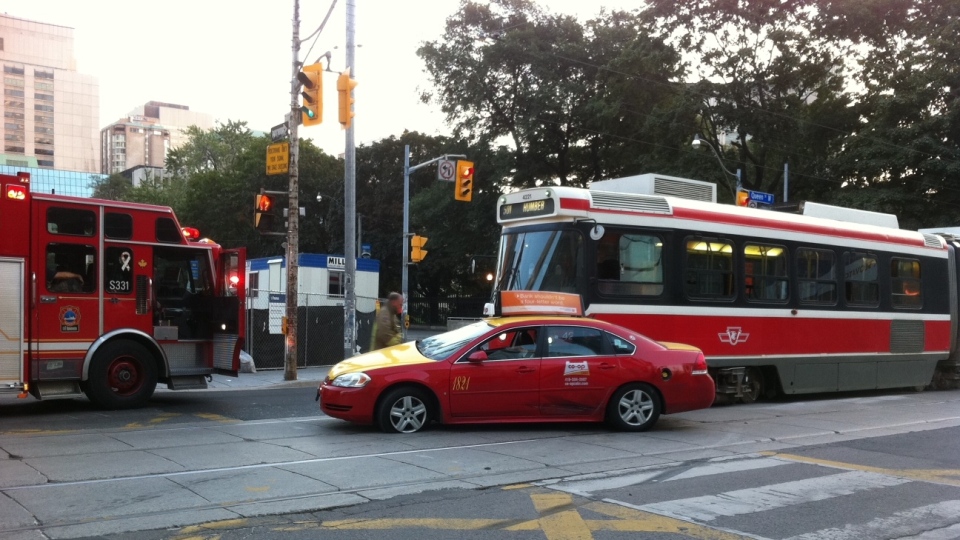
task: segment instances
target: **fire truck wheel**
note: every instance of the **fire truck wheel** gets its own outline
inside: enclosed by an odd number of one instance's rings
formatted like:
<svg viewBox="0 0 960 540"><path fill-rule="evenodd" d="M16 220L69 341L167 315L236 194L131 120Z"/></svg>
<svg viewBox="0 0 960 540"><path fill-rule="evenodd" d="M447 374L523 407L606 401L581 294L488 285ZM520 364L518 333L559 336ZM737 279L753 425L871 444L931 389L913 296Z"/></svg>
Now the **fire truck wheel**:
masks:
<svg viewBox="0 0 960 540"><path fill-rule="evenodd" d="M152 356L144 346L133 341L119 340L105 344L96 354L91 363L84 391L89 399L101 407L109 409L118 409L138 407L146 404L156 388L157 380L157 368Z"/></svg>

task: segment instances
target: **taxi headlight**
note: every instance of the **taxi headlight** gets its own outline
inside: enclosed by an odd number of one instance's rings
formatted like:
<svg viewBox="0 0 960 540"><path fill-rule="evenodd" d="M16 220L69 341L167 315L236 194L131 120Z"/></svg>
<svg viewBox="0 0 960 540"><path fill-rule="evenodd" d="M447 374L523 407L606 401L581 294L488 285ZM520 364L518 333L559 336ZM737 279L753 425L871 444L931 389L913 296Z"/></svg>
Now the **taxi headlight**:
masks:
<svg viewBox="0 0 960 540"><path fill-rule="evenodd" d="M338 376L330 383L334 386L343 387L357 388L365 386L371 379L367 374L360 372L356 373L350 373Z"/></svg>

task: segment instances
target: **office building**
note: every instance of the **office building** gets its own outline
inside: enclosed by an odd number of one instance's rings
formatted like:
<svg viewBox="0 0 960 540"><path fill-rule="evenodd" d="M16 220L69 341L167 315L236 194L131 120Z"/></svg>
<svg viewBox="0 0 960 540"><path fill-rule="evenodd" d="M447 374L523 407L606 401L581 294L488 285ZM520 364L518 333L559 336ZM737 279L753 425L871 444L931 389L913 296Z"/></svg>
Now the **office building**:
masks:
<svg viewBox="0 0 960 540"><path fill-rule="evenodd" d="M18 18L0 13L0 62L3 66L4 120L2 131L4 145L0 163L10 166L34 166L45 169L56 169L97 174L100 170L98 145L99 89L97 78L77 72L72 28Z"/></svg>
<svg viewBox="0 0 960 540"><path fill-rule="evenodd" d="M100 133L101 168L102 174L123 173L132 178L134 185L139 185L146 173L162 174L167 154L171 150L188 141L186 131L191 126L196 126L204 131L215 127L212 118L209 114L190 111L188 106L151 101L131 111L128 116L103 128Z"/></svg>

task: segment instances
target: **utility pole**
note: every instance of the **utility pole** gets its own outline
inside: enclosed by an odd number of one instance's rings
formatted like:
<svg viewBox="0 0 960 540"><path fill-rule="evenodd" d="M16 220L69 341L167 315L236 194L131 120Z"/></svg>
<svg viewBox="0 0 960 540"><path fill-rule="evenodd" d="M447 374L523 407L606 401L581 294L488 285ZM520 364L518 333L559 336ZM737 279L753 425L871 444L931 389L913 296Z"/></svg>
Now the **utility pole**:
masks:
<svg viewBox="0 0 960 540"><path fill-rule="evenodd" d="M284 380L297 380L297 329L298 293L298 231L299 213L298 190L298 159L299 149L298 126L300 118L300 107L298 98L299 88L298 75L300 71L299 54L300 41L299 36L299 0L294 0L294 6L292 40L292 56L293 62L291 82L291 99L288 126L290 149L287 245L286 318Z"/></svg>
<svg viewBox="0 0 960 540"><path fill-rule="evenodd" d="M344 359L352 357L356 350L356 298L355 294L356 272L356 158L354 132L355 118L346 126L345 141L344 211L345 220L344 233L345 280L344 309ZM356 0L346 0L346 63L352 77L356 77L355 52L355 20Z"/></svg>

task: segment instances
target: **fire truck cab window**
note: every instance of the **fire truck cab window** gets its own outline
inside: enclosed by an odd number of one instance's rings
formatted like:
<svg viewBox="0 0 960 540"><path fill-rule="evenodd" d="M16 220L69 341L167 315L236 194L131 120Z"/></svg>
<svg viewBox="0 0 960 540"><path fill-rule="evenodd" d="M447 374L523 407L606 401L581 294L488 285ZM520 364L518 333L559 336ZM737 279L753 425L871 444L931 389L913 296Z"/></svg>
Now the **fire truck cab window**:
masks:
<svg viewBox="0 0 960 540"><path fill-rule="evenodd" d="M104 216L104 237L114 239L131 239L133 235L133 225L132 216L128 214L115 213L111 212L107 212Z"/></svg>
<svg viewBox="0 0 960 540"><path fill-rule="evenodd" d="M96 230L96 215L93 211L58 207L52 207L47 210L47 231L52 234L82 236L90 237L94 235Z"/></svg>
<svg viewBox="0 0 960 540"><path fill-rule="evenodd" d="M156 237L158 242L169 243L180 243L183 239L183 235L180 229L174 220L170 218L161 217L156 220Z"/></svg>
<svg viewBox="0 0 960 540"><path fill-rule="evenodd" d="M47 290L51 292L90 293L95 292L97 279L96 253L93 246L77 244L51 243L47 245L46 256L46 282Z"/></svg>

